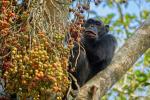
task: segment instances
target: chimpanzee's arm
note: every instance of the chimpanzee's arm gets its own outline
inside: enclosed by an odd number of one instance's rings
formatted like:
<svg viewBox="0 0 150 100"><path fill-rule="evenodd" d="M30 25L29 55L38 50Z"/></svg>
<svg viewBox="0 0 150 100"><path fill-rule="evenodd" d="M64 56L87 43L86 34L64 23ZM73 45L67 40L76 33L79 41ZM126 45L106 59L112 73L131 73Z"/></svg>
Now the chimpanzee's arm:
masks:
<svg viewBox="0 0 150 100"><path fill-rule="evenodd" d="M95 54L98 55L100 61L109 59L113 59L112 58L114 54L115 49L117 45L117 44L116 40L114 36L109 34L107 34L105 35L98 40L96 44L96 50Z"/></svg>
<svg viewBox="0 0 150 100"><path fill-rule="evenodd" d="M75 70L74 75L75 76L78 82L79 86L82 86L85 82L86 81L89 74L90 73L89 64L86 53L82 47L77 44L76 43L73 49L72 56L71 54L70 61L72 62L72 66L76 68L76 72ZM75 64L76 62L76 66Z"/></svg>
<svg viewBox="0 0 150 100"><path fill-rule="evenodd" d="M88 76L90 72L88 60L86 55L85 51L81 50L80 53L80 55L78 59L77 68L77 76L78 84L81 86L84 84L87 79Z"/></svg>

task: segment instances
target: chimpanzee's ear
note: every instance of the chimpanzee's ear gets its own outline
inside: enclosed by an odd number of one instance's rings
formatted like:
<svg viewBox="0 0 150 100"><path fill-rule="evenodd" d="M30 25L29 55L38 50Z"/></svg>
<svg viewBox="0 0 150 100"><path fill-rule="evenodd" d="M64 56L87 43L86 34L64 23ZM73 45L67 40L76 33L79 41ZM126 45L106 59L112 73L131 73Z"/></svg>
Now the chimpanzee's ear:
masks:
<svg viewBox="0 0 150 100"><path fill-rule="evenodd" d="M109 25L105 25L106 32L109 32Z"/></svg>

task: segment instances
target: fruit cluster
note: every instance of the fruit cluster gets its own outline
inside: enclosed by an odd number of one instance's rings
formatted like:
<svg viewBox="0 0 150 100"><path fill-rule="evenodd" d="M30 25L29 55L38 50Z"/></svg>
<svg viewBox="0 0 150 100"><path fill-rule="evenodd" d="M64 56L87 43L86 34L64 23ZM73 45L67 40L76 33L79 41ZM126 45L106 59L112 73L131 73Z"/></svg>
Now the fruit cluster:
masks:
<svg viewBox="0 0 150 100"><path fill-rule="evenodd" d="M18 5L14 2L17 0L2 0L0 3L0 47L1 45L0 52L0 59L2 63L0 67L1 67L2 71L1 76L5 81L6 85L5 88L5 92L10 93L15 93L21 97L25 98L29 96L30 96L36 99L41 99L46 95L51 95L50 98L61 100L62 98L65 94L68 88L69 84L68 74L67 71L68 57L70 48L64 48L62 42L64 39L64 35L60 33L55 33L53 39L50 39L46 32L39 30L37 30L33 35L33 31L28 22L27 23L29 16L29 11L24 9L23 6ZM21 9L21 12L18 11L18 9Z"/></svg>
<svg viewBox="0 0 150 100"><path fill-rule="evenodd" d="M84 12L88 11L90 8L90 2L87 2L83 4L83 3L79 1L76 3L76 7L74 8L75 7L69 8L69 12L73 14L74 16L74 20L72 20L71 24L70 22L69 32L71 35L71 39L72 39L78 42L80 41L81 34L83 33L84 29L83 25L85 21L84 16ZM102 2L99 0L94 0L95 5L97 5ZM73 1L72 2L73 4Z"/></svg>
<svg viewBox="0 0 150 100"><path fill-rule="evenodd" d="M90 8L90 2L88 1L83 3L85 4L82 4L82 1L81 3L80 1L76 3L76 7L74 8L75 7L69 8L69 12L72 13L73 13L74 17L74 19L70 24L69 31L71 35L71 38L73 38L73 40L78 41L79 43L81 35L82 34L84 29L83 25L85 21L84 16L84 12L88 11ZM97 5L101 3L101 0L93 0L96 6ZM73 0L72 0L72 2L73 4Z"/></svg>
<svg viewBox="0 0 150 100"><path fill-rule="evenodd" d="M69 83L67 76L66 68L67 64L67 58L64 57L60 59L56 57L55 57L51 59L48 57L50 57L45 49L43 44L38 45L40 46L32 46L32 50L24 48L25 49L21 51L19 50L15 47L12 48L11 59L11 61L9 61L5 62L3 67L7 70L4 73L3 77L6 81L6 90L8 93L12 93L14 92L20 94L18 95L23 95L23 93L26 93L26 96L32 96L37 98L38 94L39 96L39 91L46 94L58 94L58 97L63 97L63 94L66 90Z"/></svg>
<svg viewBox="0 0 150 100"><path fill-rule="evenodd" d="M79 43L81 35L83 30L84 30L84 27L81 26L84 24L84 16L83 15L84 11L89 9L89 5L88 4L82 5L79 3L78 3L76 8L69 8L69 12L74 14L75 19L74 17L75 20L72 20L71 24L70 22L69 33L71 34L71 38L73 38L73 40L78 41Z"/></svg>

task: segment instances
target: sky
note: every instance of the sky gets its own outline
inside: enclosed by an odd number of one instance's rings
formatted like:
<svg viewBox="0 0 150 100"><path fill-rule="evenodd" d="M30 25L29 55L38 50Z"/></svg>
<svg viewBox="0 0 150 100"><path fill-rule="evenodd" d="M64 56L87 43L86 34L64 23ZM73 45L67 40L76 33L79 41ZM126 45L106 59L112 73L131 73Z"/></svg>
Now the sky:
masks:
<svg viewBox="0 0 150 100"><path fill-rule="evenodd" d="M128 7L126 8L125 9L124 4L122 5L123 11L124 13L129 12L129 13L139 15L139 11L143 9L145 9L150 10L150 3L146 3L145 0L132 0L128 0ZM115 12L117 15L118 13L117 9L113 8L110 9L108 6L103 7L104 5L104 3L98 6L95 6L93 2L91 5L91 10L95 10L93 11L97 12L98 15L106 16L108 14L112 12ZM89 16L92 17L92 16L93 15ZM137 3L134 2L136 1Z"/></svg>

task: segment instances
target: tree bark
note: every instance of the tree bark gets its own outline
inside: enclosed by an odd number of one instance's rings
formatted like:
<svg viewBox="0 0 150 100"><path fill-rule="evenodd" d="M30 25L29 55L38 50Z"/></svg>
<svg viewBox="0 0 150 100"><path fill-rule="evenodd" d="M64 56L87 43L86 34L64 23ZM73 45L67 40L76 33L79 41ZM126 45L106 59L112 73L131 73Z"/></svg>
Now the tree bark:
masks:
<svg viewBox="0 0 150 100"><path fill-rule="evenodd" d="M113 59L111 64L103 71L100 72L85 84L79 91L77 98L77 100L100 100L100 99L112 86L113 85L127 72L129 68L133 66L133 65L142 54L149 48L150 48L150 18L144 22L143 23L140 27L136 30L134 35L128 39L121 49L116 53Z"/></svg>

